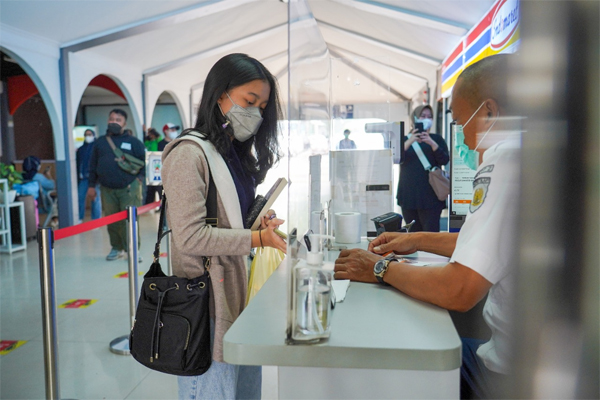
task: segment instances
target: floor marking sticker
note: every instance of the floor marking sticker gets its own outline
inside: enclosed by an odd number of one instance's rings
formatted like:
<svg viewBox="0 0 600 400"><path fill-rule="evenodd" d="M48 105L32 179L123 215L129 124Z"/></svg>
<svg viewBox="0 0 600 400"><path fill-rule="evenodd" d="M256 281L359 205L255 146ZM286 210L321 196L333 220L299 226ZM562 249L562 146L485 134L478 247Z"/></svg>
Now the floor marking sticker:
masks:
<svg viewBox="0 0 600 400"><path fill-rule="evenodd" d="M4 355L9 353L19 347L26 343L27 341L5 340L1 340L0 343L0 355Z"/></svg>
<svg viewBox="0 0 600 400"><path fill-rule="evenodd" d="M98 299L73 299L66 302L59 306L59 308L85 308L98 301L96 300Z"/></svg>
<svg viewBox="0 0 600 400"><path fill-rule="evenodd" d="M128 272L123 272L114 276L114 278L128 278ZM144 272L140 272L137 274L141 276L144 275Z"/></svg>

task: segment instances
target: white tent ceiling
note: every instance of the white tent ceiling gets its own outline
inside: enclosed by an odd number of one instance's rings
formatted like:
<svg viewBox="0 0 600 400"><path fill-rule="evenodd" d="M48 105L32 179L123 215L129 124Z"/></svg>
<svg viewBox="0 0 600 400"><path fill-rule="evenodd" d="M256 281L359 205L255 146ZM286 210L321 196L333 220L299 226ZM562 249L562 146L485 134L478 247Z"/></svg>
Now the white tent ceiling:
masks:
<svg viewBox="0 0 600 400"><path fill-rule="evenodd" d="M72 63L70 73L81 79L73 78L71 89L73 97L79 97L92 76L72 69L99 63L114 64L116 68L99 67L113 77L126 81L120 74L147 78L146 112L152 111L152 105L163 90L169 90L187 104L191 87L198 88L213 63L228 52L244 52L264 61L268 68L280 76L284 100L287 96L287 4L279 0L213 0L209 1L187 0L170 1L112 0L63 0L59 1L1 0L0 20L2 26L56 43L58 47L72 51L77 61ZM368 71L355 69L352 63L340 63L336 72L364 81L379 77L375 85L384 90L389 86L390 101L401 101L412 96L426 84L435 89L437 68L461 38L489 9L494 0L465 1L321 0L308 0L309 6L332 56L355 60L366 58L371 60ZM339 103L376 102L381 100L379 90L369 97L355 98L356 92L351 91L335 93ZM129 88L132 99L142 95L137 88ZM88 72L96 73L97 67Z"/></svg>

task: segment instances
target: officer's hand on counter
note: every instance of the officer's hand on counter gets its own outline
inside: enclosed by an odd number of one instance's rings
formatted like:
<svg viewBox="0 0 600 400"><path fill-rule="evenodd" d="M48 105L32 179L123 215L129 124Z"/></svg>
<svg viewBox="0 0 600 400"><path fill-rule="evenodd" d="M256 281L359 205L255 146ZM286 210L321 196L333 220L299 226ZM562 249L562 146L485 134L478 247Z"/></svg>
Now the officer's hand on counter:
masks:
<svg viewBox="0 0 600 400"><path fill-rule="evenodd" d="M369 244L368 249L371 252L378 254L385 254L392 251L398 255L411 254L418 250L418 235L411 233L389 232L384 232L376 238Z"/></svg>
<svg viewBox="0 0 600 400"><path fill-rule="evenodd" d="M371 252L360 249L351 249L347 250L342 250L337 260L335 261L334 274L334 279L348 279L354 281L370 283L377 283L377 280L374 275L373 268L376 262L382 258L382 257Z"/></svg>

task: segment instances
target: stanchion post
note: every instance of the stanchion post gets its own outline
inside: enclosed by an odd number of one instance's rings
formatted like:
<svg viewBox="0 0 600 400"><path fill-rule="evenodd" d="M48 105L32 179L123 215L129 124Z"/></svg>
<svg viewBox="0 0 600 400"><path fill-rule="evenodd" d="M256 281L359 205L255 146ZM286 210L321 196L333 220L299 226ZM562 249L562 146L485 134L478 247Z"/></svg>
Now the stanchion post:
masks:
<svg viewBox="0 0 600 400"><path fill-rule="evenodd" d="M134 206L127 206L128 213L127 224L128 256L129 299L130 321L130 328L132 329L134 324L137 305L138 287L138 241L137 208ZM111 342L109 347L112 352L117 354L126 355L130 355L129 339L129 335L125 335L115 339Z"/></svg>
<svg viewBox="0 0 600 400"><path fill-rule="evenodd" d="M41 289L43 332L45 379L46 398L51 400L60 398L59 392L58 357L57 333L55 283L54 256L54 252L53 248L54 244L53 230L50 228L40 228L37 232L37 236L39 248L39 254Z"/></svg>
<svg viewBox="0 0 600 400"><path fill-rule="evenodd" d="M135 206L128 206L128 248L129 280L129 288L130 328L133 328L137 306L138 286L138 238L137 209Z"/></svg>

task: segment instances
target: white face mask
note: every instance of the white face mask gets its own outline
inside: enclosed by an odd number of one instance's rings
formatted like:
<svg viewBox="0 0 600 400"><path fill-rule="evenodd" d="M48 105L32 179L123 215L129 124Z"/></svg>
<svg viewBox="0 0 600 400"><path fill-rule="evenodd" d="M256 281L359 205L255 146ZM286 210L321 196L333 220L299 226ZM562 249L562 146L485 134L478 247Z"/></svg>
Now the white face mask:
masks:
<svg viewBox="0 0 600 400"><path fill-rule="evenodd" d="M84 137L85 143L89 143L87 144L94 142L95 138L92 136L86 136Z"/></svg>
<svg viewBox="0 0 600 400"><path fill-rule="evenodd" d="M179 134L178 131L168 131L168 137L172 140L176 139L177 138Z"/></svg>
<svg viewBox="0 0 600 400"><path fill-rule="evenodd" d="M432 124L433 120L429 118L424 118L422 119L417 119L416 122L420 122L423 124L423 128L425 131L429 131L429 130L432 126Z"/></svg>
<svg viewBox="0 0 600 400"><path fill-rule="evenodd" d="M244 108L234 103L227 93L226 93L233 105L231 109L224 115L228 120L233 130L235 139L241 142L248 140L256 134L262 123L263 119L259 107L250 107Z"/></svg>

